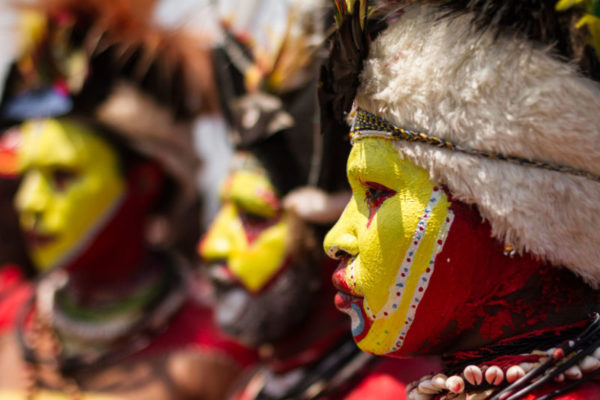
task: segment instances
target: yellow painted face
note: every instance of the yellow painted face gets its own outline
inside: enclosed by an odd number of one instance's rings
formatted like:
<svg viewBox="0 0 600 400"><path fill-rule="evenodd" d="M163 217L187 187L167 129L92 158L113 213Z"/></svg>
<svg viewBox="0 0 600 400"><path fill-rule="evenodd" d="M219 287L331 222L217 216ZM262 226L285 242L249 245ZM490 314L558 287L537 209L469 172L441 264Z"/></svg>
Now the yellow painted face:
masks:
<svg viewBox="0 0 600 400"><path fill-rule="evenodd" d="M19 152L19 163L23 179L15 199L21 227L27 236L29 249L36 268L42 271L62 265L80 253L118 207L124 197L126 184L118 165L118 157L115 151L94 133L81 124L65 119L45 119L26 122L22 125L22 142Z"/></svg>
<svg viewBox="0 0 600 400"><path fill-rule="evenodd" d="M255 169L242 169L232 173L224 185L222 191L222 207L212 225L200 244L200 254L206 261L226 261L229 272L251 292L260 292L285 265L289 224L285 213L281 210L276 191L264 173Z"/></svg>
<svg viewBox="0 0 600 400"><path fill-rule="evenodd" d="M353 322L353 333L359 347L365 351L377 354L391 353L400 350L409 330L419 302L424 295L434 267L433 261L442 247L453 218L449 202L444 192L430 181L427 171L403 159L388 140L373 138L365 138L355 142L348 161L347 174L354 195L342 216L326 237L324 246L329 255L342 260L341 267L334 275L334 283L340 291L335 299L339 309L351 315Z"/></svg>

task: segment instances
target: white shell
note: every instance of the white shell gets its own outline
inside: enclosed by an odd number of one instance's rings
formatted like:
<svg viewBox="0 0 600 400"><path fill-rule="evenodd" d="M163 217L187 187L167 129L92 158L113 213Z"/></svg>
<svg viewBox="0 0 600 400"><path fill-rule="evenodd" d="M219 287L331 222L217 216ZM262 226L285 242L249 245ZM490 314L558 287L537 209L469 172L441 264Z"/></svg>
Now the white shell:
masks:
<svg viewBox="0 0 600 400"><path fill-rule="evenodd" d="M504 379L504 374L502 370L497 366L490 366L485 372L485 380L490 384L492 384L496 386L500 385Z"/></svg>
<svg viewBox="0 0 600 400"><path fill-rule="evenodd" d="M470 365L465 368L463 372L463 376L464 376L466 381L470 383L472 385L479 385L482 383L483 379L483 373L480 368L474 365Z"/></svg>
<svg viewBox="0 0 600 400"><path fill-rule="evenodd" d="M569 379L575 380L580 379L583 375L581 369L576 365L575 365L565 370L567 371L564 371L565 376Z"/></svg>
<svg viewBox="0 0 600 400"><path fill-rule="evenodd" d="M418 386L418 391L423 394L435 395L436 394L440 392L441 390L433 385L431 380L426 380L421 382L420 382Z"/></svg>
<svg viewBox="0 0 600 400"><path fill-rule="evenodd" d="M594 351L593 356L594 357L600 360L600 347L599 347Z"/></svg>
<svg viewBox="0 0 600 400"><path fill-rule="evenodd" d="M600 368L600 361L597 359L593 357L589 356L585 356L583 360L579 363L579 365L581 369L584 373L588 373Z"/></svg>
<svg viewBox="0 0 600 400"><path fill-rule="evenodd" d="M419 393L418 390L415 389L408 393L408 400L428 400L432 399L433 396Z"/></svg>
<svg viewBox="0 0 600 400"><path fill-rule="evenodd" d="M431 382L434 387L438 389L442 390L446 389L446 381L448 378L446 375L442 374L436 374L436 375L432 377Z"/></svg>
<svg viewBox="0 0 600 400"><path fill-rule="evenodd" d="M506 372L506 380L510 383L512 383L516 381L525 375L525 372L523 368L517 365L513 366L511 366Z"/></svg>
<svg viewBox="0 0 600 400"><path fill-rule="evenodd" d="M450 377L446 380L446 387L450 392L455 393L461 393L463 392L465 388L465 384L463 379L459 376L455 375Z"/></svg>
<svg viewBox="0 0 600 400"><path fill-rule="evenodd" d="M535 364L526 362L518 365L527 373L535 368Z"/></svg>

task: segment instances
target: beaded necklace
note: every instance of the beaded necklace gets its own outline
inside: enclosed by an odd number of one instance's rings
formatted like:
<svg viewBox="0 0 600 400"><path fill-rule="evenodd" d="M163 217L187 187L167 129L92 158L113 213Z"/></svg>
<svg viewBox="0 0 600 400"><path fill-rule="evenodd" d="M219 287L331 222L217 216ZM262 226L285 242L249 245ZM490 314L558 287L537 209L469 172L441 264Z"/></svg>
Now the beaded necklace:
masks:
<svg viewBox="0 0 600 400"><path fill-rule="evenodd" d="M80 387L74 375L82 371L101 368L115 363L142 350L150 344L153 337L161 331L165 324L179 309L185 300L184 271L171 260L160 256L159 271L149 281L144 283L131 294L114 302L97 317L89 318L96 311L71 304L65 308L59 299L63 296L67 280L65 273L60 270L46 277L38 286L37 294L32 297L22 311L18 326L18 337L24 359L27 364L28 388L28 398L32 398L36 391L43 386L42 374L51 374L55 382L53 386L57 386L73 399L81 398Z"/></svg>

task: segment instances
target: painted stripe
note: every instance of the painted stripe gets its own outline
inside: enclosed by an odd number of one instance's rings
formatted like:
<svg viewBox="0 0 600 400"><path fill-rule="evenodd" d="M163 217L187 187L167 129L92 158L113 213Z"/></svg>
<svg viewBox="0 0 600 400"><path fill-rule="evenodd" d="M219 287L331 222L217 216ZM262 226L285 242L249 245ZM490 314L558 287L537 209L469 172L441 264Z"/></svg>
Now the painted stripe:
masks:
<svg viewBox="0 0 600 400"><path fill-rule="evenodd" d="M372 312L365 297L364 304L366 314L372 319L385 318L395 313L402 302L402 300L405 296L405 290L407 286L407 281L410 275L415 256L424 237L426 232L427 224L431 216L433 209L439 202L442 197L443 191L435 187L432 192L428 203L421 218L418 223L409 246L403 258L402 264L398 270L395 280L395 284L389 288L388 299L383 307L378 311L376 315Z"/></svg>
<svg viewBox="0 0 600 400"><path fill-rule="evenodd" d="M435 240L435 247L429 262L429 266L424 273L421 274L419 278L419 285L417 285L413 294L406 318L405 323L396 339L394 346L392 347L392 351L396 351L400 349L413 322L420 303L427 290L432 275L434 271L435 260L437 256L441 251L444 245L448 235L448 233L454 220L454 213L449 209L447 215L440 230Z"/></svg>

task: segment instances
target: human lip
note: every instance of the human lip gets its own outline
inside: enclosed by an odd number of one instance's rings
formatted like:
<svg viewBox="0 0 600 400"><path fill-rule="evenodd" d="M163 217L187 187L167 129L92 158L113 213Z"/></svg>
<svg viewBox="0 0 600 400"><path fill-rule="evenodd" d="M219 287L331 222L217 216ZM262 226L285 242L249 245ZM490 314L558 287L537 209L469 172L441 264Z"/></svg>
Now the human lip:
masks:
<svg viewBox="0 0 600 400"><path fill-rule="evenodd" d="M353 303L361 303L363 300L362 296L358 295L348 284L346 279L347 267L355 260L348 257L342 259L333 274L332 281L334 286L338 291L335 296L335 305L341 312L349 309Z"/></svg>
<svg viewBox="0 0 600 400"><path fill-rule="evenodd" d="M30 230L25 232L25 237L29 246L33 248L39 248L44 247L50 244L56 240L56 235L40 233L39 231L34 230Z"/></svg>

